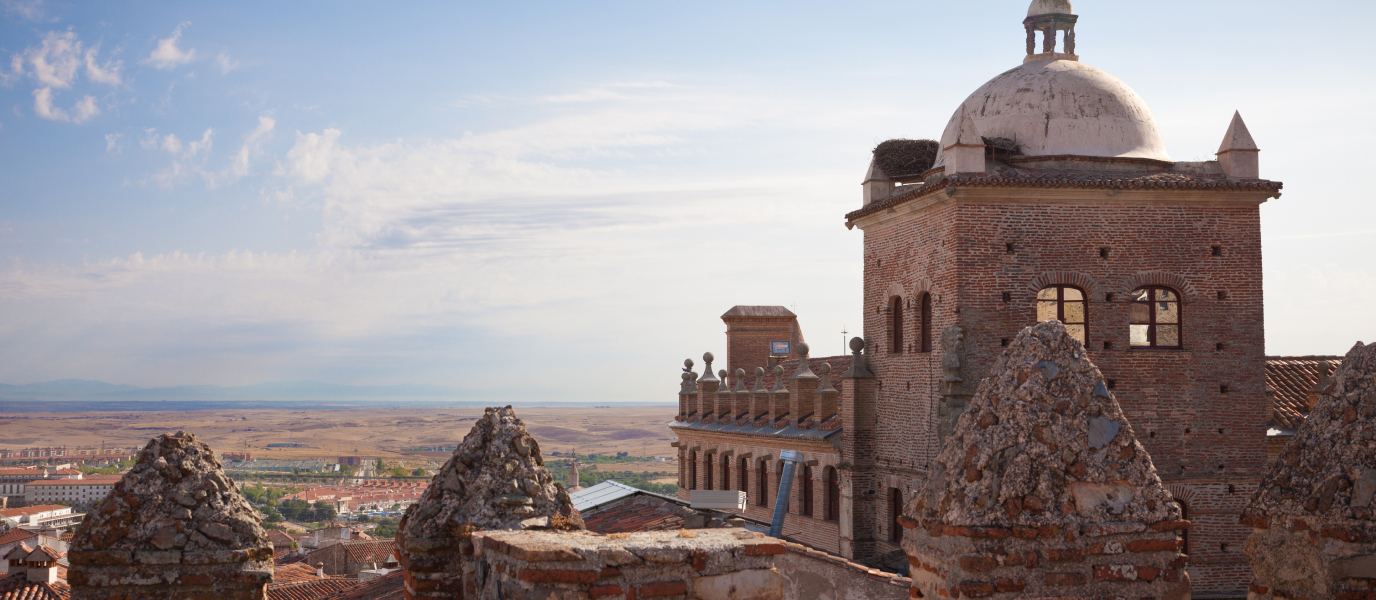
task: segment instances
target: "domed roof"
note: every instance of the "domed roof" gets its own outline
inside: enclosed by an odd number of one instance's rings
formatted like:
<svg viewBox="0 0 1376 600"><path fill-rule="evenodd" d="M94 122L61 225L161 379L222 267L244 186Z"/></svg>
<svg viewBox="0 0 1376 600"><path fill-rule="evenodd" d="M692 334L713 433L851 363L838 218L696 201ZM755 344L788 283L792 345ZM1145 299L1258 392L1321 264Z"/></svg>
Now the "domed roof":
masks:
<svg viewBox="0 0 1376 600"><path fill-rule="evenodd" d="M1070 0L1033 0L1026 15L1030 17L1048 14L1074 14Z"/></svg>
<svg viewBox="0 0 1376 600"><path fill-rule="evenodd" d="M1073 60L1033 60L996 77L975 91L962 105L972 119L979 136L987 138L1004 138L1016 142L1023 156L1075 156L1138 158L1170 161L1160 130L1145 102L1126 84L1106 72ZM959 137L962 110L958 108L946 128L941 140L942 149L952 146ZM933 166L944 166L944 150ZM1036 4L1053 0L1038 0Z"/></svg>

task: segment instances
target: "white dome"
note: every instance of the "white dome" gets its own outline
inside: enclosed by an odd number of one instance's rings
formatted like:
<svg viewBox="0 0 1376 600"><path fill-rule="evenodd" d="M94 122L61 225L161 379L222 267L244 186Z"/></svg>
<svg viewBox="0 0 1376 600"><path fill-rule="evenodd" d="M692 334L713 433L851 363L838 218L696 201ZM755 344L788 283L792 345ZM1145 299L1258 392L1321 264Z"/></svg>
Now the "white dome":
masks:
<svg viewBox="0 0 1376 600"><path fill-rule="evenodd" d="M1070 0L1033 0L1029 8L1027 15L1029 17L1047 14L1074 14Z"/></svg>
<svg viewBox="0 0 1376 600"><path fill-rule="evenodd" d="M1030 62L999 75L974 92L961 106L969 112L979 136L987 138L1005 138L1017 142L1023 156L1076 156L1139 158L1170 161L1160 130L1145 102L1130 87L1108 73L1076 61L1048 59ZM957 109L941 138L941 148L952 146L959 135L961 110ZM945 165L944 151L937 156L935 166Z"/></svg>

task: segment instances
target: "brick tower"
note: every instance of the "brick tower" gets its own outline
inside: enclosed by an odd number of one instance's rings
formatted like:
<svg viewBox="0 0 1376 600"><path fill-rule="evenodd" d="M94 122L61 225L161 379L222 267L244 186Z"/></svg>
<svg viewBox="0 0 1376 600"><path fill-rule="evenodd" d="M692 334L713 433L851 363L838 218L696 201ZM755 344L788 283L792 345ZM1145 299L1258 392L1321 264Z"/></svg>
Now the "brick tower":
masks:
<svg viewBox="0 0 1376 600"><path fill-rule="evenodd" d="M1259 151L1240 115L1233 114L1215 161L1173 162L1146 102L1116 77L1081 62L1076 47L1078 19L1068 0L1034 0L1024 20L1026 51L1022 64L992 79L957 107L939 140L891 140L878 145L863 181L862 208L847 215L847 226L864 234L864 338L853 343L854 356L811 358L797 351L782 361L765 353L764 342L782 340L793 314L780 308L744 307L728 312L728 370L713 372L710 352L700 379L689 360L680 389L680 413L670 425L678 438L682 495L695 488L748 491L748 517L767 519L781 495L778 485L784 449L805 455L787 502L786 536L880 567L904 564L899 518L905 502L926 482L936 457L996 360L1022 329L1042 321L1060 320L1098 366L1183 518L1196 524L1182 539L1195 594L1244 594L1250 573L1241 549L1249 531L1236 521L1266 469L1267 422L1260 205L1280 195L1281 183L1260 179ZM817 377L824 363L832 368L826 382Z"/></svg>
<svg viewBox="0 0 1376 600"><path fill-rule="evenodd" d="M1257 148L1239 115L1234 115L1215 162L1172 162L1148 107L1134 91L1108 73L1081 63L1073 51L1076 21L1069 2L1036 0L1026 19L1027 53L1022 65L992 79L959 106L945 130L932 168L921 173L886 174L881 166L896 162L878 151L865 183L865 207L848 215L848 225L864 230L864 313L871 368L881 383L875 399L874 475L908 487L920 481L978 382L1020 329L1038 321L1061 320L1100 368L1185 516L1199 525L1186 540L1197 594L1244 592L1249 573L1241 550L1248 531L1233 522L1264 472L1266 429L1260 204L1279 195L1280 183L1258 179ZM1036 53L1037 31L1045 42ZM1060 31L1066 46L1056 51Z"/></svg>

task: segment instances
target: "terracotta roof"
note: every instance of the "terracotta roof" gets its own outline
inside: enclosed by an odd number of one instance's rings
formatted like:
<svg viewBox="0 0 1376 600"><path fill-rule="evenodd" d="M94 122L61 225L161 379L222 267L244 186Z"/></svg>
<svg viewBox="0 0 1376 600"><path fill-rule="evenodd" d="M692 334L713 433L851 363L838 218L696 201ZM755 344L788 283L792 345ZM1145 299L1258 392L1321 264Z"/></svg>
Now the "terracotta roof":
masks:
<svg viewBox="0 0 1376 600"><path fill-rule="evenodd" d="M37 536L40 534L30 531L16 528L0 535L0 546L18 541L26 540Z"/></svg>
<svg viewBox="0 0 1376 600"><path fill-rule="evenodd" d="M319 576L316 568L302 562L298 562L290 564L276 567L274 571L273 583L293 583L303 581L313 581L323 579Z"/></svg>
<svg viewBox="0 0 1376 600"><path fill-rule="evenodd" d="M0 509L0 516L10 517L35 514L60 509L70 509L71 507L59 505L38 505L29 507L6 509Z"/></svg>
<svg viewBox="0 0 1376 600"><path fill-rule="evenodd" d="M290 549L291 545L297 541L282 531L269 529L267 530L268 538L272 543L275 549L279 550Z"/></svg>
<svg viewBox="0 0 1376 600"><path fill-rule="evenodd" d="M346 557L351 564L376 562L380 565L393 558L395 550L395 540L379 540L377 541L361 541L343 542Z"/></svg>
<svg viewBox="0 0 1376 600"><path fill-rule="evenodd" d="M26 574L21 572L0 578L0 600L70 600L70 587L64 582L49 584L45 582L29 583Z"/></svg>
<svg viewBox="0 0 1376 600"><path fill-rule="evenodd" d="M691 514L691 510L662 499L642 494L638 494L604 507L590 514L583 515L585 525L589 531L605 534L635 532L676 530L684 527L684 513Z"/></svg>
<svg viewBox="0 0 1376 600"><path fill-rule="evenodd" d="M1133 172L1094 172L1024 169L1001 165L991 174L960 174L943 177L938 181L907 190L905 186L895 195L885 200L876 202L845 216L848 221L877 213L952 186L970 187L1094 188L1189 190L1251 191L1278 192L1284 185L1280 182L1261 180L1240 181L1228 179L1222 175L1191 173L1170 170Z"/></svg>
<svg viewBox="0 0 1376 600"><path fill-rule="evenodd" d="M403 596L404 571L399 569L384 576L371 580L351 589L326 596L321 600L401 600Z"/></svg>
<svg viewBox="0 0 1376 600"><path fill-rule="evenodd" d="M33 487L70 485L74 485L78 486L85 485L109 485L117 483L122 477L121 475L91 475L79 480L75 479L55 479L34 481L27 484L28 486Z"/></svg>
<svg viewBox="0 0 1376 600"><path fill-rule="evenodd" d="M1317 384L1319 376L1318 368L1320 362L1327 361L1331 370L1335 370L1342 362L1342 357L1336 356L1272 356L1266 358L1266 379L1268 388L1273 391L1273 419L1277 428L1292 430L1298 429L1308 415L1309 409L1309 390Z"/></svg>
<svg viewBox="0 0 1376 600"><path fill-rule="evenodd" d="M360 585L357 579L348 577L326 577L328 578L288 583L272 583L268 585L266 600L317 600L327 595L355 588Z"/></svg>

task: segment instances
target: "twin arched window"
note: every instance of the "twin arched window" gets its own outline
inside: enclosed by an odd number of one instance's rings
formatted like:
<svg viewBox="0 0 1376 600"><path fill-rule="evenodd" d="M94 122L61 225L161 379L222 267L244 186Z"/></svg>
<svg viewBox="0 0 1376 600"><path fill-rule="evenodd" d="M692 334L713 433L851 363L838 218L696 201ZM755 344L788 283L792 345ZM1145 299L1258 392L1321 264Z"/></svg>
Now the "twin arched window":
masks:
<svg viewBox="0 0 1376 600"><path fill-rule="evenodd" d="M1182 325L1180 296L1175 290L1161 286L1145 286L1134 291L1131 296L1129 328L1130 332L1130 346L1134 348L1182 349ZM1087 297L1083 290L1069 285L1053 285L1039 290L1037 298L1037 318L1039 322L1058 320L1064 324L1068 333L1083 344L1087 339Z"/></svg>

